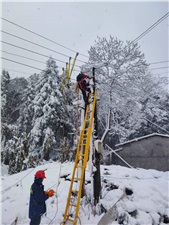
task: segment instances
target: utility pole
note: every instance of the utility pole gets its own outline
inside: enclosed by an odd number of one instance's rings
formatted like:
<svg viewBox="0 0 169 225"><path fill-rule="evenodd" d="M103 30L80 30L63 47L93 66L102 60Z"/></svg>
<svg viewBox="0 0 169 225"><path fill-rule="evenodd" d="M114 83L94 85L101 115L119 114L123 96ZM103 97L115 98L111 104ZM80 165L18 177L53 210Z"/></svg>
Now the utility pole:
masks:
<svg viewBox="0 0 169 225"><path fill-rule="evenodd" d="M98 152L98 148L97 151L95 147L94 148L94 166L96 167L96 171L94 172L93 179L93 187L94 191L93 189L94 197L93 195L94 199L94 205L96 205L99 201L100 196L101 192L101 184L100 167L101 153ZM93 133L95 141L98 140L98 128L97 111L97 100L96 102L95 108L94 121L94 133ZM95 78L95 68L94 66L92 71L93 73L93 74L94 92L95 90L95 83L96 85Z"/></svg>

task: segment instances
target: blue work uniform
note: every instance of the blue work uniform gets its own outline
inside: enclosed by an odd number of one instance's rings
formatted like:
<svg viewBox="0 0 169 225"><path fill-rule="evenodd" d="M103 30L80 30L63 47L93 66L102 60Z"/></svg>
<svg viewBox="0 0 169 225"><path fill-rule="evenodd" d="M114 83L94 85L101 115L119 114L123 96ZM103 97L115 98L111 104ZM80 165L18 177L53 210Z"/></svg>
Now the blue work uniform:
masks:
<svg viewBox="0 0 169 225"><path fill-rule="evenodd" d="M32 185L30 189L30 194L29 211L29 218L31 219L30 224L31 225L39 225L41 220L41 216L46 212L46 206L45 202L49 197L44 191L44 185L42 183L43 179L41 178L37 178L35 177L34 183Z"/></svg>

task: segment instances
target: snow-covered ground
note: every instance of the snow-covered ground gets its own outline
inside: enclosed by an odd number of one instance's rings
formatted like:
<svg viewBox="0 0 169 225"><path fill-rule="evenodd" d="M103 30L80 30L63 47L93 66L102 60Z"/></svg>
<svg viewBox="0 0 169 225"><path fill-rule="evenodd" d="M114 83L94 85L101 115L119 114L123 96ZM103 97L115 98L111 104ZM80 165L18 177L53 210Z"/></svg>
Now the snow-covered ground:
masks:
<svg viewBox="0 0 169 225"><path fill-rule="evenodd" d="M124 167L111 165L112 166L101 166L102 186L102 198L99 205L103 205L106 210L110 209L113 204L118 200L126 188L132 191L134 193L123 198L116 204L117 208L118 219L115 223L113 221L109 224L119 224L122 220L121 224L136 225L162 225L164 224L162 216L167 215L169 216L169 172L161 172L154 170L136 169L132 169ZM30 187L33 182L35 172L40 169L46 169L46 178L44 181L45 190L52 188L57 191L57 196L50 198L46 201L47 209L47 214L42 217L41 223L46 225L51 224L59 225L62 222L69 188L70 181L65 181L65 179L59 177L72 173L73 163L69 162L65 163L52 162L37 167L33 169L29 169L14 175L7 175L7 171L6 168L2 166L1 187L1 205L2 219L1 224L6 225L11 225L18 216L18 225L24 225L29 224L28 212L29 200L29 193ZM79 216L80 220L77 224L88 225L92 225L97 224L104 214L97 215L93 216L91 205L87 199L91 199L91 185L89 182L86 186L87 194L87 198L82 200L81 209L80 207ZM86 179L90 180L88 169L86 170ZM99 208L98 206L97 213Z"/></svg>

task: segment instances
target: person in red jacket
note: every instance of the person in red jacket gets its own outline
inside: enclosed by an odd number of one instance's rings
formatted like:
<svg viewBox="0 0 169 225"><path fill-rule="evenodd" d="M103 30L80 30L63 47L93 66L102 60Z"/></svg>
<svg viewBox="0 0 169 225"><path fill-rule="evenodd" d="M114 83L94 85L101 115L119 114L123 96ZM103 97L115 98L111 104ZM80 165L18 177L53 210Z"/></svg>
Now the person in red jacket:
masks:
<svg viewBox="0 0 169 225"><path fill-rule="evenodd" d="M46 211L46 206L45 202L48 198L53 196L54 194L54 190L51 189L51 190L45 192L44 190L44 186L42 183L44 179L45 178L46 178L44 170L40 170L35 173L35 177L34 182L31 187L30 190L30 194L29 211L30 225L39 225L41 221L41 217Z"/></svg>
<svg viewBox="0 0 169 225"><path fill-rule="evenodd" d="M81 72L81 74L80 72L76 79L77 81L78 86L77 85L76 92L78 87L79 88L82 92L83 98L86 106L87 105L89 104L88 99L89 93L91 93L91 91L89 81L90 77L87 75Z"/></svg>

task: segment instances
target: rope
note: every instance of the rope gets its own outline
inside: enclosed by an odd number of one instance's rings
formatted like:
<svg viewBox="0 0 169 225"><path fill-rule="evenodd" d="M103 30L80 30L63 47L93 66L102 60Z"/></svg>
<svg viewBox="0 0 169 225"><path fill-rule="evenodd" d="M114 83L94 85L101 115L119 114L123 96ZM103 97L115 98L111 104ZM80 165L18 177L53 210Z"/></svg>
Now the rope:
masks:
<svg viewBox="0 0 169 225"><path fill-rule="evenodd" d="M77 216L75 220L76 222L78 218L78 221L79 219L80 225L82 225L81 221L79 216Z"/></svg>
<svg viewBox="0 0 169 225"><path fill-rule="evenodd" d="M58 187L60 183L60 177L61 171L62 163L60 163L60 166L58 180L57 184L58 184L56 187L56 196L55 194L56 200L56 211L54 216L51 220L50 218L50 221L48 225L50 225L52 223L56 216L58 212L58 196L57 195ZM55 184L52 186L53 187ZM48 216L47 218L49 219Z"/></svg>

